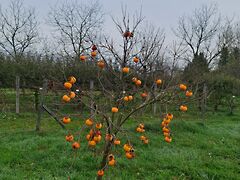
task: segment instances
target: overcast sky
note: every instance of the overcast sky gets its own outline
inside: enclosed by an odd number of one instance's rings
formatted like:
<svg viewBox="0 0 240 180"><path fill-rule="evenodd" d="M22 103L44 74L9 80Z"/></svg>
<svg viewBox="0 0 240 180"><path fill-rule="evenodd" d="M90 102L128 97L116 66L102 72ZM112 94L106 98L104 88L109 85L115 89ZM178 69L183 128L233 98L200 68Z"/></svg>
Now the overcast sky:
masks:
<svg viewBox="0 0 240 180"><path fill-rule="evenodd" d="M174 39L170 29L176 27L178 17L184 14L189 14L196 8L204 4L214 3L217 1L207 0L97 0L102 4L104 12L106 13L105 22L105 31L109 33L114 35L113 27L114 27L109 16L120 17L121 13L121 5L127 5L129 11L134 11L139 10L142 6L142 10L144 17L154 25L164 29L167 37L167 41ZM50 36L49 29L45 23L47 18L48 13L51 7L66 0L63 0L24 0L24 5L34 7L37 13L39 20L41 24L41 33ZM219 11L223 16L235 16L236 19L240 19L240 0L217 0ZM1 7L4 8L9 4L10 0L0 0ZM82 0L85 2L89 2L91 0ZM68 1L76 1L74 0L67 0ZM83 1L79 0L77 1Z"/></svg>

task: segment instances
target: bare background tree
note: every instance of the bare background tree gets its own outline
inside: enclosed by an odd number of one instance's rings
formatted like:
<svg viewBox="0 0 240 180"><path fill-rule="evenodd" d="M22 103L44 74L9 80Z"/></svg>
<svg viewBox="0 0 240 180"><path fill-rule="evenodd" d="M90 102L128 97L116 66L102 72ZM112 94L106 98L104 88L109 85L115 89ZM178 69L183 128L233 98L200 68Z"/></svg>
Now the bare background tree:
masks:
<svg viewBox="0 0 240 180"><path fill-rule="evenodd" d="M23 6L23 1L21 0L12 0L8 8L4 10L0 8L0 47L5 51L13 58L18 62L19 60L20 59L16 57L21 57L26 51L26 50L30 48L30 46L37 42L38 32L38 24L35 15L35 11L31 8L27 8Z"/></svg>
<svg viewBox="0 0 240 180"><path fill-rule="evenodd" d="M193 13L188 16L184 16L180 17L177 29L174 32L178 38L184 42L183 46L185 46L189 49L186 59L187 61L191 61L194 57L200 55L198 54L203 53L206 58L209 66L215 58L220 54L220 49L216 42L218 39L220 27L220 23L221 19L219 14L218 16L218 10L216 4L211 5L202 5L199 9L195 9Z"/></svg>
<svg viewBox="0 0 240 180"><path fill-rule="evenodd" d="M91 44L90 42L90 38L94 38L100 32L103 21L103 14L101 6L98 1L92 2L87 4L81 3L77 1L72 2L66 1L60 5L53 8L49 14L49 18L50 18L49 22L56 30L54 35L58 41L62 51L67 55L74 55L78 57L86 50L90 48Z"/></svg>

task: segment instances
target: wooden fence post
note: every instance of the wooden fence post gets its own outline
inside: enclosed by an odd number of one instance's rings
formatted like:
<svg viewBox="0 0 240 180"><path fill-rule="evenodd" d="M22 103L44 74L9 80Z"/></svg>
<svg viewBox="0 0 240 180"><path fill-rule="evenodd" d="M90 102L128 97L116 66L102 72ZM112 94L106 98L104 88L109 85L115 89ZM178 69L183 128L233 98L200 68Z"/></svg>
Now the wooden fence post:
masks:
<svg viewBox="0 0 240 180"><path fill-rule="evenodd" d="M20 107L19 103L20 105L20 99L19 101L20 97L20 77L18 76L16 76L16 114L19 114L19 105Z"/></svg>
<svg viewBox="0 0 240 180"><path fill-rule="evenodd" d="M36 131L40 131L40 127L42 112L43 99L42 94L42 88L38 88L40 89L36 90L35 95L35 103L37 112L36 127Z"/></svg>

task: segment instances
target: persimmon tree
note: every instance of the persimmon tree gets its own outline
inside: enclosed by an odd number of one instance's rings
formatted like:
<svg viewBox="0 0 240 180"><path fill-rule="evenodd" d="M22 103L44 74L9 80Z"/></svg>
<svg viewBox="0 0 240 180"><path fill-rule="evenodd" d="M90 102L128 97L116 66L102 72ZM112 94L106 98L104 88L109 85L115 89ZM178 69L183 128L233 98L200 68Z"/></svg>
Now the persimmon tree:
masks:
<svg viewBox="0 0 240 180"><path fill-rule="evenodd" d="M76 102L81 102L92 111L81 129L89 131L86 137L89 148L96 148L101 140L105 142L102 148L102 158L96 178L101 180L107 168L115 165L117 160L114 156L114 146L122 146L125 152L125 157L132 160L135 156L133 144L122 126L136 113L148 106L157 102L163 105L174 105L179 106L179 111L186 112L188 108L186 105L192 95L192 91L187 89L185 84L177 84L166 83L164 79L159 75L158 70L153 64L160 60L154 58L160 58L159 53L164 39L157 30L148 37L140 36L138 29L143 20L141 13L135 15L132 21L126 11L123 11L123 17L121 22L113 20L122 38L122 45L116 46L109 38L105 38L100 42L92 40L92 46L90 51L84 51L80 56L80 63L86 63L86 61L93 61L98 69L97 76L100 91L93 93L88 91L84 91L75 85L77 78L72 76L63 84L67 91L62 98L63 103ZM174 115L166 110L163 119L159 124L162 128L165 142L171 143L172 139L169 125ZM66 136L66 140L72 143L72 148L77 151L80 147L80 143L86 138L81 136L82 131L76 134L80 134L80 138L76 138L70 130ZM149 144L149 138L145 133L146 129L143 123L138 123L136 126L136 132L139 133L139 137L143 144ZM62 121L66 124L71 122L70 116L65 116ZM127 141L123 143L120 138L120 134L126 136ZM89 100L94 103L89 105ZM97 97L101 97L101 100L97 100Z"/></svg>

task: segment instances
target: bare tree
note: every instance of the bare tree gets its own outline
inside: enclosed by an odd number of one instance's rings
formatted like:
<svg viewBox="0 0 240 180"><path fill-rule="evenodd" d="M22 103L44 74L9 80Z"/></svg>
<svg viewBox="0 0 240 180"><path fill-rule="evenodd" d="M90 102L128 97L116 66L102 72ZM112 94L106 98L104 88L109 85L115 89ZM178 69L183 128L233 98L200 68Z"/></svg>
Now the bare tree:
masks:
<svg viewBox="0 0 240 180"><path fill-rule="evenodd" d="M219 43L220 43L222 47L235 48L235 47L240 48L240 26L238 21L236 22L235 23L234 18L230 19L227 18L226 21L227 22L223 24L221 28L222 30L222 32L219 38Z"/></svg>
<svg viewBox="0 0 240 180"><path fill-rule="evenodd" d="M16 60L18 63L19 59L19 58L16 57L21 57L24 53L31 45L35 43L38 35L38 24L36 20L35 13L34 9L31 8L27 8L23 6L23 1L21 0L12 0L8 8L4 10L0 8L0 47Z"/></svg>
<svg viewBox="0 0 240 180"><path fill-rule="evenodd" d="M179 37L184 42L184 46L188 47L190 54L190 58L193 59L193 57L199 55L199 53L203 53L206 57L208 61L209 66L215 58L220 54L220 48L218 43L215 42L219 39L218 38L220 26L220 15L218 15L217 6L212 4L211 6L204 5L194 11L192 15L188 16L182 16L179 20L177 29L174 32L178 38ZM187 60L189 60L189 53L188 56Z"/></svg>
<svg viewBox="0 0 240 180"><path fill-rule="evenodd" d="M184 60L184 55L185 55L187 50L183 45L183 41L180 42L174 41L167 47L167 58L166 56L167 61L166 62L166 66L168 67L169 77L169 84L176 76L175 72L176 74L180 69L180 65L181 67L183 63L182 60Z"/></svg>
<svg viewBox="0 0 240 180"><path fill-rule="evenodd" d="M164 32L160 28L156 28L152 25L145 25L145 27L139 34L139 42L140 40L139 49L139 57L141 58L141 62L140 62L142 66L146 66L146 69L147 67L149 71L156 70L160 67L157 65L160 65L161 66L163 62L162 61L162 55L161 50L163 49L164 39L165 41L165 36Z"/></svg>
<svg viewBox="0 0 240 180"><path fill-rule="evenodd" d="M60 5L53 8L49 14L50 23L57 31L55 35L59 42L58 42L65 54L70 55L74 55L78 57L87 49L92 45L89 42L89 37L94 38L101 27L103 20L103 14L101 9L101 5L96 1L87 5L76 1L74 2L70 2L66 1L66 2Z"/></svg>

